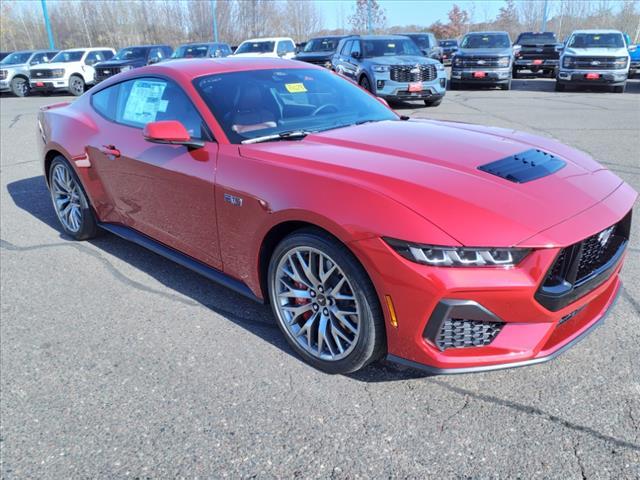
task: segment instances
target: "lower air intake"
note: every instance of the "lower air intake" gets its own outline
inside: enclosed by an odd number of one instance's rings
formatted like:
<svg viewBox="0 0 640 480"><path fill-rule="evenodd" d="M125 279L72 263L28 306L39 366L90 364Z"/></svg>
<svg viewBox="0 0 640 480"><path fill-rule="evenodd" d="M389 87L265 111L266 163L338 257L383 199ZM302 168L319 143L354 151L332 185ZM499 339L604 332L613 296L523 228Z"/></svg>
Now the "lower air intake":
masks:
<svg viewBox="0 0 640 480"><path fill-rule="evenodd" d="M456 348L477 347L489 345L500 332L504 324L501 322L487 322L471 320L457 319L447 319L442 325L440 331L435 340L437 347L443 351L450 348Z"/></svg>

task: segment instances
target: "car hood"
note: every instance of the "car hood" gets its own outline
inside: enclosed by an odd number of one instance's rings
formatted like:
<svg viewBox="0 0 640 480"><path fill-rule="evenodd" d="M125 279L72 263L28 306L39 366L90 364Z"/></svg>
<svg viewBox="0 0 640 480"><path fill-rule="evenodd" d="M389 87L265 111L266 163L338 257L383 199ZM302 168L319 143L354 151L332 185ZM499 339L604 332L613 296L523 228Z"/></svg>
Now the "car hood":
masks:
<svg viewBox="0 0 640 480"><path fill-rule="evenodd" d="M332 130L307 136L304 140L243 145L239 147L241 155L272 162L281 162L291 168L315 171L318 175L329 176L376 191L397 201L439 227L464 246L511 246L521 244L536 234L580 213L604 199L623 183L617 176L603 168L586 154L554 141L517 131L438 121L386 121ZM538 148L566 161L565 167L546 177L520 184L479 170L479 166L531 149ZM415 238L403 240L429 241Z"/></svg>
<svg viewBox="0 0 640 480"><path fill-rule="evenodd" d="M512 56L512 48L487 48L465 49L459 48L456 53L456 55L461 56Z"/></svg>
<svg viewBox="0 0 640 480"><path fill-rule="evenodd" d="M335 52L301 52L296 54L294 58L295 60L308 61L317 61L330 60Z"/></svg>
<svg viewBox="0 0 640 480"><path fill-rule="evenodd" d="M630 54L626 48L566 48L563 53L563 54L579 56L627 56Z"/></svg>
<svg viewBox="0 0 640 480"><path fill-rule="evenodd" d="M57 62L55 63L49 63L41 65L34 66L33 68L38 70L43 69L51 69L68 68L72 66L74 66L81 63L82 62Z"/></svg>
<svg viewBox="0 0 640 480"><path fill-rule="evenodd" d="M141 66L146 64L146 60L143 58L135 58L137 59L125 60L110 60L97 63L94 67L113 68L117 68L129 65L134 66Z"/></svg>
<svg viewBox="0 0 640 480"><path fill-rule="evenodd" d="M27 63L23 63L21 64L12 64L0 65L0 69L4 70L15 69L28 69L29 65Z"/></svg>
<svg viewBox="0 0 640 480"><path fill-rule="evenodd" d="M439 63L437 61L424 56L412 55L400 55L396 56L390 56L368 57L364 59L366 61L372 64L381 65L407 65L426 64L430 64Z"/></svg>

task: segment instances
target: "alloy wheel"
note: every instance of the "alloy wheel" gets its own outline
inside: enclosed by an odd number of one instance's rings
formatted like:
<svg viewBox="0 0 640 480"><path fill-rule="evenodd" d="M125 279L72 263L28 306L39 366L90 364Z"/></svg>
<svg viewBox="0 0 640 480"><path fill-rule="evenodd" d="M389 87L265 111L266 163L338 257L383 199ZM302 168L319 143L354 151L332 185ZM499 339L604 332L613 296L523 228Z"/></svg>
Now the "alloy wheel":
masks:
<svg viewBox="0 0 640 480"><path fill-rule="evenodd" d="M277 266L272 294L278 318L290 338L309 354L316 358L327 361L336 361L344 358L355 348L361 329L361 309L350 281L334 260L320 250L310 247L301 246L289 250L280 260Z"/></svg>
<svg viewBox="0 0 640 480"><path fill-rule="evenodd" d="M77 96L81 95L84 91L84 85L83 81L76 77L72 77L71 82L71 87L72 93Z"/></svg>
<svg viewBox="0 0 640 480"><path fill-rule="evenodd" d="M53 169L51 176L51 193L54 206L57 215L60 221L70 232L76 233L81 229L83 219L81 190L74 178L68 167L62 164L56 164Z"/></svg>

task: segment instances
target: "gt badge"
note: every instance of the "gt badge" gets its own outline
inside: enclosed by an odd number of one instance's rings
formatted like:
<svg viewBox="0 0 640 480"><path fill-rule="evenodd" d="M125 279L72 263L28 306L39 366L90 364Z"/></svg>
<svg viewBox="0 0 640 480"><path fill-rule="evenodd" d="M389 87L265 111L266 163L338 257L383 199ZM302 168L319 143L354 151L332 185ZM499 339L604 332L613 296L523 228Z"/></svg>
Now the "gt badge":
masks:
<svg viewBox="0 0 640 480"><path fill-rule="evenodd" d="M243 203L243 199L240 197L234 196L230 194L226 193L224 195L224 201L231 204L231 205L240 207Z"/></svg>

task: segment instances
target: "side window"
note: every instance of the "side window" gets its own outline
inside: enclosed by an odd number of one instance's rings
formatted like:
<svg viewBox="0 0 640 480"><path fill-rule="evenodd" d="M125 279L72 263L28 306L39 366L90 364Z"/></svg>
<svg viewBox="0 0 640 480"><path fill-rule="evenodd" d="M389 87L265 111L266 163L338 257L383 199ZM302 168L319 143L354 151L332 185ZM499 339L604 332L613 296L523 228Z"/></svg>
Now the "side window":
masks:
<svg viewBox="0 0 640 480"><path fill-rule="evenodd" d="M46 57L46 53L39 53L34 55L33 54L31 61L28 63L31 65L36 65L44 62Z"/></svg>
<svg viewBox="0 0 640 480"><path fill-rule="evenodd" d="M169 120L181 121L193 139L204 139L203 130L203 120L184 92L175 84L166 80L155 78L141 78L121 83L115 115L115 122L134 127L142 128L149 122Z"/></svg>
<svg viewBox="0 0 640 480"><path fill-rule="evenodd" d="M345 43L340 53L344 56L348 56L350 53L353 42L354 41L350 40L346 42Z"/></svg>
<svg viewBox="0 0 640 480"><path fill-rule="evenodd" d="M92 95L91 102L93 108L103 116L112 121L115 121L116 117L116 108L119 90L121 84L118 84L104 89Z"/></svg>
<svg viewBox="0 0 640 480"><path fill-rule="evenodd" d="M350 53L351 55L355 53L359 54L357 55L361 55L361 53L360 42L356 40L355 42L354 40Z"/></svg>
<svg viewBox="0 0 640 480"><path fill-rule="evenodd" d="M88 65L93 65L99 62L100 61L104 60L104 57L97 51L93 51L88 53L85 60L85 64Z"/></svg>
<svg viewBox="0 0 640 480"><path fill-rule="evenodd" d="M291 41L285 40L284 41L280 41L278 42L277 53L279 55L284 55L290 52L294 52L295 50L295 46Z"/></svg>
<svg viewBox="0 0 640 480"><path fill-rule="evenodd" d="M161 48L157 47L155 47L150 50L148 58L150 63L154 63L164 58L163 52L162 52Z"/></svg>

